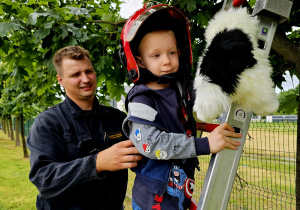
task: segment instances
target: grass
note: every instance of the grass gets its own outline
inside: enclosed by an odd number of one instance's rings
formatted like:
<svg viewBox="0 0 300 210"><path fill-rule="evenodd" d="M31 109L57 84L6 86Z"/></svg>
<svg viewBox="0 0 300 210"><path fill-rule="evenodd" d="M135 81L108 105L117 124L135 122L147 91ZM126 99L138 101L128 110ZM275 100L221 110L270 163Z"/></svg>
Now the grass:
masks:
<svg viewBox="0 0 300 210"><path fill-rule="evenodd" d="M0 131L0 163L1 167L0 172L0 209L3 210L13 209L16 210L32 210L36 209L35 204L36 197L38 192L34 185L29 181L28 176L30 168L29 162L29 158L23 158L23 151L21 146L16 147L14 141L11 141L3 131Z"/></svg>

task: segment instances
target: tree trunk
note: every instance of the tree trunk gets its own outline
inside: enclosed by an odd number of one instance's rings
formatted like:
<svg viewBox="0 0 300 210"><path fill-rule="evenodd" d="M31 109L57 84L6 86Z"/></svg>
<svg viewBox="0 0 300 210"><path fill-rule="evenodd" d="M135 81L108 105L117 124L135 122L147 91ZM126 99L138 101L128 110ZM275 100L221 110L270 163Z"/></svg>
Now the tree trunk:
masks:
<svg viewBox="0 0 300 210"><path fill-rule="evenodd" d="M289 64L297 69L298 76L300 76L300 46L298 46L291 42L286 36L279 33L276 33L272 44L272 49L274 50L283 57L286 63Z"/></svg>
<svg viewBox="0 0 300 210"><path fill-rule="evenodd" d="M20 126L19 128L20 122L20 117L18 116L16 116L15 129L16 135L16 139L15 146L17 146L21 145L19 135L20 131L19 133L20 129Z"/></svg>
<svg viewBox="0 0 300 210"><path fill-rule="evenodd" d="M10 133L11 140L14 140L14 132L12 120L12 116L10 115L9 114L9 119Z"/></svg>
<svg viewBox="0 0 300 210"><path fill-rule="evenodd" d="M24 158L28 158L29 157L27 148L25 139L24 130L24 123L23 114L21 114L20 117L21 133L21 137L23 148Z"/></svg>
<svg viewBox="0 0 300 210"><path fill-rule="evenodd" d="M11 137L10 128L9 123L9 119L7 115L6 120L6 125L7 133L8 137Z"/></svg>
<svg viewBox="0 0 300 210"><path fill-rule="evenodd" d="M2 127L4 134L6 134L6 130L5 117L2 117Z"/></svg>
<svg viewBox="0 0 300 210"><path fill-rule="evenodd" d="M278 33L276 33L272 44L272 49L274 50L283 57L286 63L293 67L297 70L298 76L300 76L300 46L298 46L291 42L287 37L288 36ZM300 89L299 87L298 106L298 110L297 131L297 136L296 157L296 209L300 209L300 99L299 101L300 93Z"/></svg>

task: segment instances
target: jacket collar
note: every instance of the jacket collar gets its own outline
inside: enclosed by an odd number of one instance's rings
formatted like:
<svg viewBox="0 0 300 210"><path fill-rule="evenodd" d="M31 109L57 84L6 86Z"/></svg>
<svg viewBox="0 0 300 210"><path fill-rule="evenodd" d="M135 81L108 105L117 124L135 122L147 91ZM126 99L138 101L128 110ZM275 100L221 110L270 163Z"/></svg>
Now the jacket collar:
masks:
<svg viewBox="0 0 300 210"><path fill-rule="evenodd" d="M79 117L84 116L84 111L73 101L66 95L65 96L65 101L69 110L70 110L71 115L74 119ZM99 102L95 95L94 97L93 104L92 112L93 111L95 115L100 115L100 116L105 114L109 111L108 110L105 106L101 106L99 103Z"/></svg>

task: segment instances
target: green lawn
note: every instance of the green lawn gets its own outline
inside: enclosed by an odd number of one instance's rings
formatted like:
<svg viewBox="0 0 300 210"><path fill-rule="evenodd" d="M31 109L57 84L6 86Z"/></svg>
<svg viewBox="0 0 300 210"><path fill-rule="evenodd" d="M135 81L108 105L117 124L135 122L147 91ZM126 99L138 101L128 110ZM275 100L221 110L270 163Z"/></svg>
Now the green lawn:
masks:
<svg viewBox="0 0 300 210"><path fill-rule="evenodd" d="M0 131L0 193L0 209L3 210L13 209L20 210L31 210L36 209L35 204L35 200L38 192L34 185L29 181L28 176L30 167L28 158L23 158L22 146L15 147L15 142L10 140L4 133L3 131Z"/></svg>

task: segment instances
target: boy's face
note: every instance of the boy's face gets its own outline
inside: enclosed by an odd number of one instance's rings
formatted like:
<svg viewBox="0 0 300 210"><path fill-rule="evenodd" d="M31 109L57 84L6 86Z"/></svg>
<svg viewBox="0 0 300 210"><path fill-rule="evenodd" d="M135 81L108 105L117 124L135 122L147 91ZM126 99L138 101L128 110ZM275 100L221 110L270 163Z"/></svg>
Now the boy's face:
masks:
<svg viewBox="0 0 300 210"><path fill-rule="evenodd" d="M139 67L146 68L158 77L163 75L177 72L179 67L179 60L180 50L177 49L177 45L176 40L174 33L170 30L171 31L158 31L149 33L144 36L138 48L139 56L136 56L138 65Z"/></svg>

